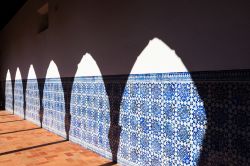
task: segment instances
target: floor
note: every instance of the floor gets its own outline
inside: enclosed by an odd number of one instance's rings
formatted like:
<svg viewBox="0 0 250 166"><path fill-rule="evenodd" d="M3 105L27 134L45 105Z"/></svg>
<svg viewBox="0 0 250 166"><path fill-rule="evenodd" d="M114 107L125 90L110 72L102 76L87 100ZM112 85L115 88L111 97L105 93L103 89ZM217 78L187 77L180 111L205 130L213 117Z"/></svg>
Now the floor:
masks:
<svg viewBox="0 0 250 166"><path fill-rule="evenodd" d="M102 157L97 154L69 141L66 141L62 138L34 124L28 121L22 119L6 111L0 111L0 165L7 166L12 166L16 165L21 166L35 166L39 165L54 166L68 166L66 165L75 166L109 166L114 165L111 161Z"/></svg>

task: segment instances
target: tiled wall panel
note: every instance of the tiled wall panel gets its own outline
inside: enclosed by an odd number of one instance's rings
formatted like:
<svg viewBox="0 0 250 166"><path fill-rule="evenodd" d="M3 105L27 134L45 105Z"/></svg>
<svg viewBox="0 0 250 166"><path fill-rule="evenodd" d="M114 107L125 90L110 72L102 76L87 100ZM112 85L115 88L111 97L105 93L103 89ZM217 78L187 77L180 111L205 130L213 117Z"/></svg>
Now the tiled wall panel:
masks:
<svg viewBox="0 0 250 166"><path fill-rule="evenodd" d="M12 84L11 80L6 80L5 87L5 109L8 111L12 112L13 110L13 97Z"/></svg>
<svg viewBox="0 0 250 166"><path fill-rule="evenodd" d="M110 158L111 156L109 143L108 136L110 125L110 110L108 97L105 90L105 86L103 81L101 77L86 78L82 77L78 77L74 79L71 97L71 108L70 106L71 115L70 140L78 143L106 157Z"/></svg>
<svg viewBox="0 0 250 166"><path fill-rule="evenodd" d="M14 113L19 116L23 118L24 116L24 100L23 85L22 80L15 80L14 93Z"/></svg>
<svg viewBox="0 0 250 166"><path fill-rule="evenodd" d="M242 73L215 73L198 73L194 74L184 73L158 74L130 75L123 92L119 112L119 123L121 127L121 132L119 138L118 162L128 165L200 165L198 164L209 165L227 164L236 165L245 165L249 164L250 152L249 154L250 127L249 123L250 117L250 83L247 76L242 75ZM109 94L110 110L116 99L123 82L118 79L111 79L106 79L106 90ZM78 79L78 84L83 86L73 87L73 93L80 89L86 85L86 90L79 93L83 96L94 96L99 93L96 84L96 78L92 80L92 84L83 79ZM91 114L86 116L86 120L92 119L92 113L95 109L91 106L98 105L98 100L90 99L82 99L89 102L87 105L91 109L87 111ZM97 133L94 127L92 132ZM78 99L71 98L73 102ZM97 143L92 142L93 146ZM81 120L80 123L86 123ZM78 100L82 101L79 97Z"/></svg>
<svg viewBox="0 0 250 166"><path fill-rule="evenodd" d="M185 73L148 74L134 75L130 75L126 82L126 76L96 77L78 77L74 79L71 95L70 111L71 115L70 132L69 137L71 141L78 143L106 157L111 158L111 154L115 155L113 143L118 142L118 162L124 165L186 165L250 165L250 71L230 71L228 72L209 72ZM62 86L61 79L47 79L44 86L44 96L43 100L44 110L43 126L48 129L56 133L65 137L65 107L64 94ZM6 99L9 94L6 87ZM120 126L120 131L115 128Z"/></svg>
<svg viewBox="0 0 250 166"><path fill-rule="evenodd" d="M152 74L150 75L138 75L130 76L125 88L121 107L120 124L122 128L119 150L119 158L127 160L137 165L169 165L173 164L178 165L196 165L199 158L202 140L205 132L205 125L207 124L206 115L203 102L199 96L196 88L191 78L189 78L187 74L184 79L180 78L181 75L177 74L173 75Z"/></svg>
<svg viewBox="0 0 250 166"><path fill-rule="evenodd" d="M36 79L29 79L28 81L27 79L26 96L26 119L29 120L38 125L40 125L40 118L39 114L40 110L40 98L39 94L38 83Z"/></svg>
<svg viewBox="0 0 250 166"><path fill-rule="evenodd" d="M43 127L63 137L66 137L65 128L65 110L64 93L62 85L61 80L60 78L47 78L44 85L43 96L43 106L44 110L43 119Z"/></svg>

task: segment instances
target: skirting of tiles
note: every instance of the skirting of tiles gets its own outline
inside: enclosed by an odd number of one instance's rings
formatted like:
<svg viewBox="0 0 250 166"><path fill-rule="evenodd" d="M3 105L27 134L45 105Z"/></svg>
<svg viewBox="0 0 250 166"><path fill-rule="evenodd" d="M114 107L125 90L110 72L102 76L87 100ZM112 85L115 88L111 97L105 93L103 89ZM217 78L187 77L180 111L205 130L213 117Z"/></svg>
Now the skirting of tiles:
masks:
<svg viewBox="0 0 250 166"><path fill-rule="evenodd" d="M71 92L65 92L60 78L49 79L45 81L42 101L44 110L43 121L45 128L66 138L65 130L68 124L65 124L65 93L70 94L70 103L68 103L71 116L69 135L69 139L110 159L115 158L120 163L126 165L214 165L222 164L231 165L250 165L250 71L219 71L217 72L172 73L131 75L127 76L79 77L74 78L74 82L67 82L73 86ZM6 80L6 109L11 110L11 90L10 83ZM38 87L27 85L30 92L28 97L37 99ZM22 97L14 97L16 103L21 103ZM38 102L33 102L33 108L39 108ZM29 109L28 111L37 111L37 109Z"/></svg>

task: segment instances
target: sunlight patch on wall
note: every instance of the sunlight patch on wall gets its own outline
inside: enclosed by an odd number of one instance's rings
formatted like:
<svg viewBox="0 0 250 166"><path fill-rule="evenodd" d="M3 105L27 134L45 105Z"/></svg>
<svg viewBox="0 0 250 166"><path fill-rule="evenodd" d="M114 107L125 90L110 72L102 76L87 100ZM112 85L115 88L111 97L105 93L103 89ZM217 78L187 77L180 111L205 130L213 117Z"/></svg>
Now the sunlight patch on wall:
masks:
<svg viewBox="0 0 250 166"><path fill-rule="evenodd" d="M90 54L86 53L83 57L81 61L78 66L73 85L72 89L70 110L71 114L71 122L70 135L69 137L71 141L76 142L94 151L107 157L111 156L108 137L109 125L110 125L109 114L109 102L108 97L106 93L105 87L101 74L100 70L95 61ZM86 77L88 76L99 76L97 77Z"/></svg>
<svg viewBox="0 0 250 166"><path fill-rule="evenodd" d="M118 161L123 163L127 162L128 164L139 163L139 165L170 165L175 162L178 165L195 165L200 155L201 144L205 131L205 126L201 126L199 120L206 124L206 113L201 99L190 74L181 60L174 51L169 48L161 39L153 38L137 59L128 78L123 94L120 109L120 119L119 123L122 128L121 132L118 156ZM197 131L189 130L196 127ZM190 135L195 136L190 138ZM189 101L196 101L192 103Z"/></svg>
<svg viewBox="0 0 250 166"><path fill-rule="evenodd" d="M39 94L38 83L37 79L33 65L30 65L27 82L26 93L26 116L27 120L29 120L38 125L40 125L39 110L40 112L40 98Z"/></svg>
<svg viewBox="0 0 250 166"><path fill-rule="evenodd" d="M12 112L13 110L13 95L12 88L12 84L10 72L8 69L6 77L5 90L5 110Z"/></svg>
<svg viewBox="0 0 250 166"><path fill-rule="evenodd" d="M86 53L83 57L78 67L74 80L72 89L70 110L71 112L71 125L69 139L74 142L81 144L83 146L109 158L111 157L110 148L108 137L109 128L110 124L109 101L106 92L105 87L101 73L95 61L90 54ZM97 75L99 77L93 77Z"/></svg>
<svg viewBox="0 0 250 166"><path fill-rule="evenodd" d="M158 73L179 72L187 72L187 70L181 59L177 56L174 50L173 50L162 41L157 38L153 38L146 47L141 53L138 57L132 69L130 74L137 74Z"/></svg>
<svg viewBox="0 0 250 166"><path fill-rule="evenodd" d="M99 68L96 62L93 58L89 53L86 53L82 58L79 64L78 63L78 67L77 72L76 71L75 77L84 76L101 76L101 73Z"/></svg>
<svg viewBox="0 0 250 166"><path fill-rule="evenodd" d="M18 115L23 118L24 116L24 99L23 86L21 73L19 69L20 68L17 68L15 78L14 95L14 113Z"/></svg>
<svg viewBox="0 0 250 166"><path fill-rule="evenodd" d="M64 93L60 76L58 69L54 61L51 61L47 71L43 94L43 105L44 109L43 122L43 127L63 137L66 137L64 119L65 121L65 108Z"/></svg>
<svg viewBox="0 0 250 166"><path fill-rule="evenodd" d="M6 79L7 81L11 81L11 77L9 69L7 72Z"/></svg>
<svg viewBox="0 0 250 166"><path fill-rule="evenodd" d="M47 68L46 78L60 78L59 70L58 70L57 66L53 60L52 60L49 65L48 70Z"/></svg>
<svg viewBox="0 0 250 166"><path fill-rule="evenodd" d="M28 74L28 79L37 79L35 71L33 65L30 65L29 71Z"/></svg>

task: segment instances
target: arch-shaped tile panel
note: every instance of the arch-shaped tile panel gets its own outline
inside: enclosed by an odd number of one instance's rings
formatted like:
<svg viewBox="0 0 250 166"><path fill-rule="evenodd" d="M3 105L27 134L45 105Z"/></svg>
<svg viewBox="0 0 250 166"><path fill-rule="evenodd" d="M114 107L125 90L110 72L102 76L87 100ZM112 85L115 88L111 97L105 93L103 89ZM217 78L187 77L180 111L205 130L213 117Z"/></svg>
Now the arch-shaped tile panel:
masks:
<svg viewBox="0 0 250 166"><path fill-rule="evenodd" d="M71 105L70 109L71 113L71 125L69 139L74 142L81 144L81 145L94 151L109 158L111 157L109 145L108 135L110 123L109 103L101 73L96 63L89 53L83 56L83 57L78 67L74 81L72 89L71 100ZM88 70L91 68L92 70Z"/></svg>
<svg viewBox="0 0 250 166"><path fill-rule="evenodd" d="M60 76L58 69L56 65L53 61L51 61L47 71L43 94L43 106L44 110L43 121L43 127L61 136L66 138L65 125L65 108L64 93Z"/></svg>
<svg viewBox="0 0 250 166"><path fill-rule="evenodd" d="M33 65L30 65L30 67L28 75L26 91L26 116L27 120L29 120L38 125L40 125L40 119L39 115L40 107L40 98L39 94L38 83L37 79Z"/></svg>
<svg viewBox="0 0 250 166"><path fill-rule="evenodd" d="M118 157L118 161L140 165L169 165L173 164L182 165L194 165L198 162L201 146L200 142L202 142L206 127L196 123L195 112L200 111L199 115L203 122L206 123L206 116L202 101L199 97L197 90L192 80L191 76L187 71L184 65L171 49L158 39L153 39L138 58L138 63L136 62L128 79L123 95L120 110L120 124L122 128L119 147ZM172 59L170 63L165 64L171 66L164 66L164 60ZM156 63L150 65L150 59ZM164 55L163 58L156 60L153 58L159 58ZM150 66L159 69L151 69ZM155 53L154 48L158 48Z"/></svg>
<svg viewBox="0 0 250 166"><path fill-rule="evenodd" d="M23 118L24 118L24 101L23 84L21 74L19 68L17 68L15 79L14 94L14 113L19 116Z"/></svg>
<svg viewBox="0 0 250 166"><path fill-rule="evenodd" d="M8 112L12 112L13 110L13 95L12 86L12 82L10 72L8 69L6 77L5 90L5 110L10 111Z"/></svg>

